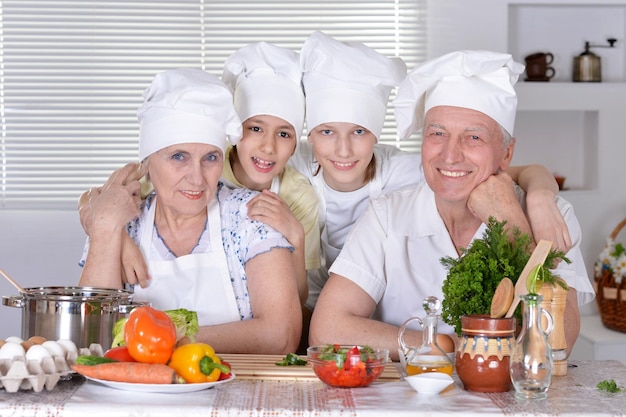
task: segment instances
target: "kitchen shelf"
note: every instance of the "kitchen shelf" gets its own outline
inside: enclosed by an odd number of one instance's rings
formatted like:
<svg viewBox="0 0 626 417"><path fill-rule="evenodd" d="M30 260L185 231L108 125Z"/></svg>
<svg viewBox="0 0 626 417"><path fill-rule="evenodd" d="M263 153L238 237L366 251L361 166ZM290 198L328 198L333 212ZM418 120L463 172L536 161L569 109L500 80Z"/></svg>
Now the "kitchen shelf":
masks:
<svg viewBox="0 0 626 417"><path fill-rule="evenodd" d="M626 93L626 82L602 82L598 83L584 82L533 82L519 81L515 88L518 95L518 110L578 110L582 111L589 110L609 109L617 105L623 105L624 97Z"/></svg>
<svg viewBox="0 0 626 417"><path fill-rule="evenodd" d="M508 0L507 11L508 50L517 61L524 63L524 57L535 52L551 52L554 56L554 61L551 65L557 73L551 81L572 81L573 59L584 51L585 42L589 41L592 45L602 45L607 47L592 47L591 51L602 58L602 81L617 82L626 81L625 55L626 19L626 0L584 0L550 1ZM612 49L608 47L607 38L616 38L617 42Z"/></svg>

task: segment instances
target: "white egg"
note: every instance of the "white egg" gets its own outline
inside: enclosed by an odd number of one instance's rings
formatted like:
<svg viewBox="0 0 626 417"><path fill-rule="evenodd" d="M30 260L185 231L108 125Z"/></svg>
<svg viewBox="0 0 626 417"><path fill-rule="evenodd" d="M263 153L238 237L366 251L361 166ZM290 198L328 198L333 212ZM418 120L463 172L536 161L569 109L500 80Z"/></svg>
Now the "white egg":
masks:
<svg viewBox="0 0 626 417"><path fill-rule="evenodd" d="M0 349L0 359L12 359L16 356L25 356L25 351L23 347L20 343L12 342L6 342Z"/></svg>
<svg viewBox="0 0 626 417"><path fill-rule="evenodd" d="M26 359L29 360L35 360L39 361L43 360L43 358L52 356L48 350L44 347L41 345L34 345L30 347L26 353Z"/></svg>
<svg viewBox="0 0 626 417"><path fill-rule="evenodd" d="M62 346L57 342L48 340L41 345L42 346L47 349L49 353L53 356L61 356L61 357L65 356L65 352Z"/></svg>
<svg viewBox="0 0 626 417"><path fill-rule="evenodd" d="M65 353L77 353L78 351L76 344L71 340L67 339L61 339L56 342L64 349Z"/></svg>
<svg viewBox="0 0 626 417"><path fill-rule="evenodd" d="M5 342L11 342L20 344L21 343L24 341L22 338L15 336L11 336L7 338L6 337Z"/></svg>

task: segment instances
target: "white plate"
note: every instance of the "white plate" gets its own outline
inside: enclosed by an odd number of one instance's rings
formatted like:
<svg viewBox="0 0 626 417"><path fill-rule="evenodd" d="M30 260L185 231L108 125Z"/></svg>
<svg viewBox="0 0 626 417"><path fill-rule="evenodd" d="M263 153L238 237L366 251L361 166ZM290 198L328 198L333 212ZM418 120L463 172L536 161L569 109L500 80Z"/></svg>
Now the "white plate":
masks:
<svg viewBox="0 0 626 417"><path fill-rule="evenodd" d="M211 388L220 384L229 382L235 379L235 374L233 373L230 378L224 380L212 382L202 383L176 384L151 384L129 383L110 381L93 378L85 376L86 379L99 383L112 388L123 390L139 392L160 393L183 393L199 391Z"/></svg>

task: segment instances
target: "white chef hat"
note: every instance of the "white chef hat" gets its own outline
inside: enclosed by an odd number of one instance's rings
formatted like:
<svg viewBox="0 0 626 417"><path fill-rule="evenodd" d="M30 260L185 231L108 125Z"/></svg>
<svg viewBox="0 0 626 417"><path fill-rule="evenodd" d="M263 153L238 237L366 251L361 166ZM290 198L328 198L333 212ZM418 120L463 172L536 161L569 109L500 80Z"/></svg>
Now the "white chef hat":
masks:
<svg viewBox="0 0 626 417"><path fill-rule="evenodd" d="M260 42L243 47L230 56L225 62L222 79L234 94L234 105L242 121L256 115L269 115L283 119L291 124L296 131L296 140L301 136L304 123L305 105L304 92L302 88L298 53L288 49L264 42Z"/></svg>
<svg viewBox="0 0 626 417"><path fill-rule="evenodd" d="M510 54L487 51L477 51L465 50L450 53L429 61L411 71L399 87L394 104L398 135L402 138L406 138L423 127L424 117L427 111L436 106L451 106L468 108L479 111L491 117L512 135L514 127L517 105L517 98L514 86L524 69L523 65L515 62Z"/></svg>
<svg viewBox="0 0 626 417"><path fill-rule="evenodd" d="M182 68L162 72L156 75L151 84L144 92L144 102L137 111L140 126L139 143L139 158L142 160L157 151L169 146L182 143L203 143L213 145L225 151L227 140L236 145L242 134L241 122L233 106L232 94L226 85L216 77L200 69Z"/></svg>
<svg viewBox="0 0 626 417"><path fill-rule="evenodd" d="M347 122L359 125L367 129L379 138L383 127L389 95L392 89L399 84L406 74L406 64L399 58L388 58L361 43L346 43L338 41L320 32L314 32L305 42L301 51L300 61L306 98L306 123L309 131L322 123L339 122Z"/></svg>

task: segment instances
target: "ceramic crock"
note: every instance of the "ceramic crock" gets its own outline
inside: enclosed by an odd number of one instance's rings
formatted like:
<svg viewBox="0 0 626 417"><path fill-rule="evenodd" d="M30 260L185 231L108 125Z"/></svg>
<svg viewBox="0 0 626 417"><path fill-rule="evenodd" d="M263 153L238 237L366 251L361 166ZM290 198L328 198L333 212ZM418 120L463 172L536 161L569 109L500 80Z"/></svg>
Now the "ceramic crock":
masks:
<svg viewBox="0 0 626 417"><path fill-rule="evenodd" d="M455 359L455 366L457 374L466 390L480 392L508 392L512 387L509 370L511 352L515 342L515 335L516 323L515 318L503 318L495 319L487 315L470 315L462 317L462 333Z"/></svg>
<svg viewBox="0 0 626 417"><path fill-rule="evenodd" d="M42 336L49 340L70 339L79 347L88 347L93 343L101 344L104 349L111 347L113 326L118 319L123 317L133 308L140 304L133 304L131 299L132 293L126 290L85 287L38 287L33 288L25 288L22 294L15 296L4 296L2 301L4 305L12 307L22 308L22 318L21 337L25 340L33 336Z"/></svg>

